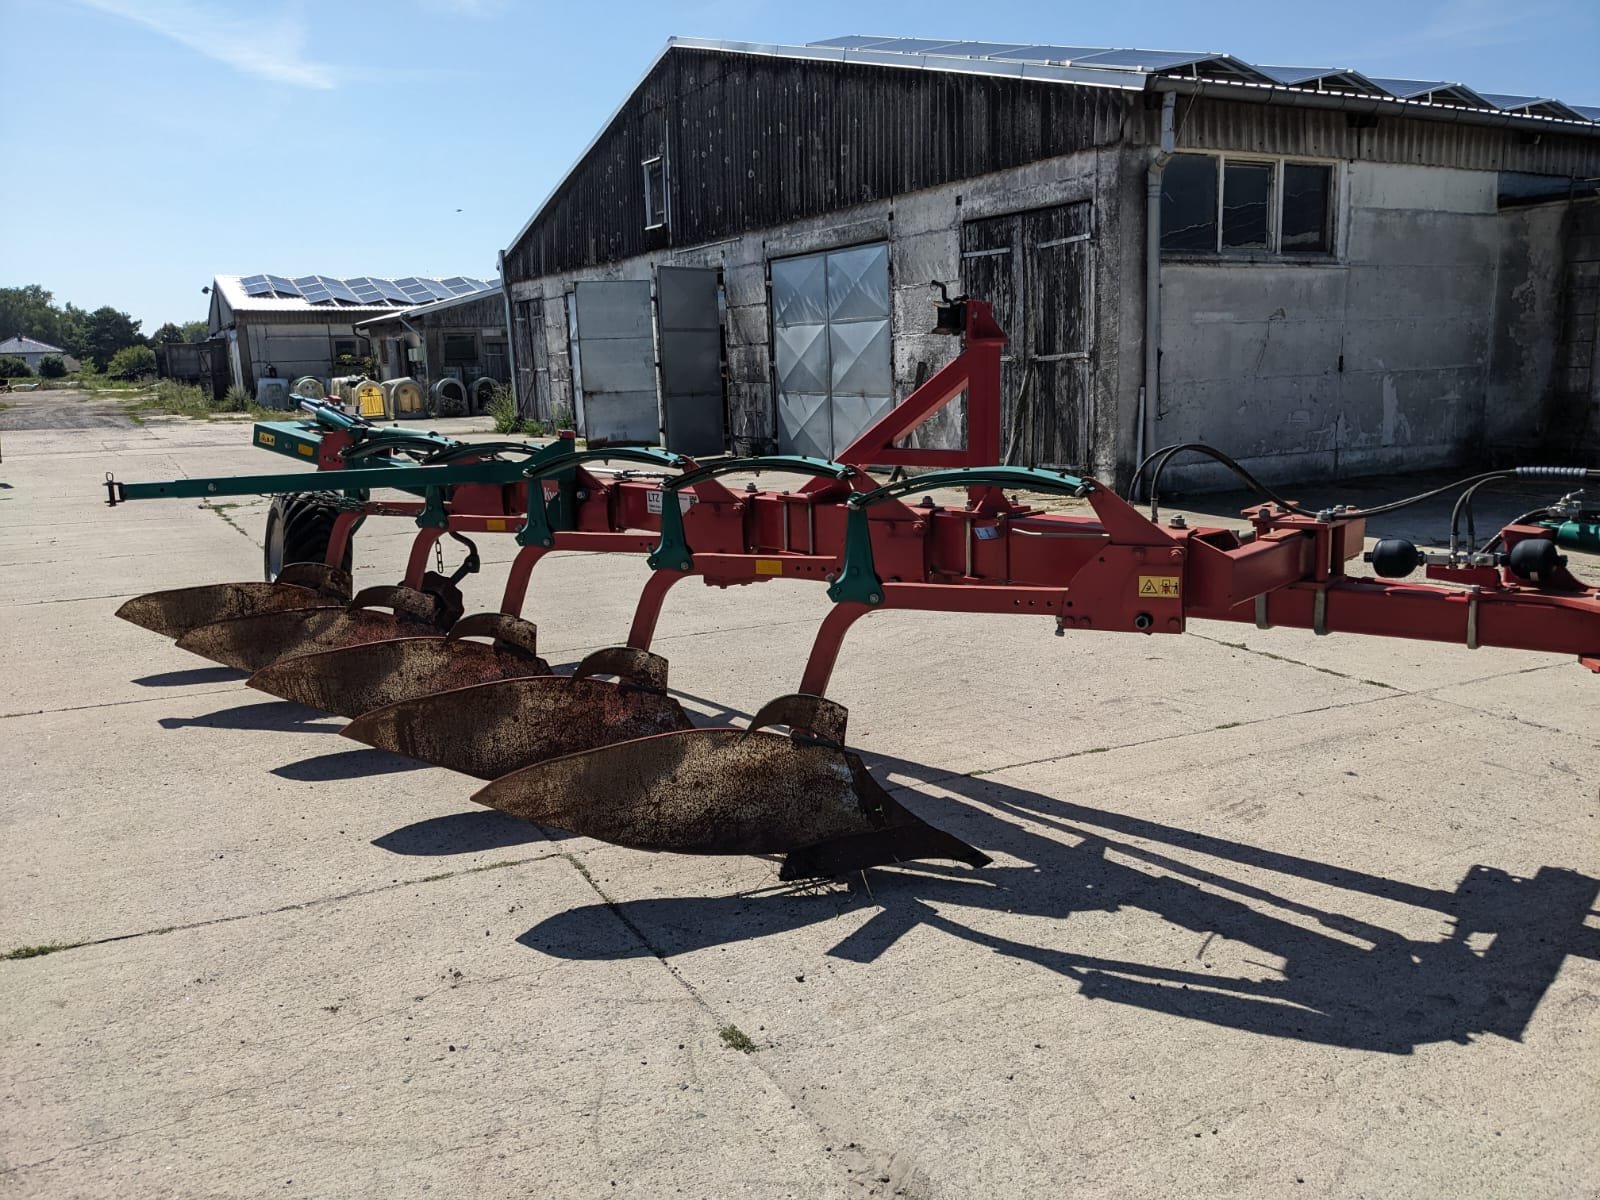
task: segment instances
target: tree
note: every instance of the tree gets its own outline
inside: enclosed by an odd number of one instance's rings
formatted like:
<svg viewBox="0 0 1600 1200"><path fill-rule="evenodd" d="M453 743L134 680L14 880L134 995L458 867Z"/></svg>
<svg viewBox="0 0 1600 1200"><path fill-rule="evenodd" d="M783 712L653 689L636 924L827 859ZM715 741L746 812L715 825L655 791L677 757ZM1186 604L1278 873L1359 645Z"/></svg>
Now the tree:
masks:
<svg viewBox="0 0 1600 1200"><path fill-rule="evenodd" d="M61 312L54 307L52 294L39 285L31 284L20 287L0 288L0 338L22 335L59 345Z"/></svg>
<svg viewBox="0 0 1600 1200"><path fill-rule="evenodd" d="M156 371L156 361L155 352L147 345L138 344L121 347L110 358L106 373L116 378L135 378L152 374Z"/></svg>
<svg viewBox="0 0 1600 1200"><path fill-rule="evenodd" d="M0 378L14 378L31 376L32 372L24 359L10 355L2 355L0 359Z"/></svg>
<svg viewBox="0 0 1600 1200"><path fill-rule="evenodd" d="M41 358L38 365L38 372L41 378L50 379L64 377L68 372L64 361L60 356L52 355L46 355Z"/></svg>
<svg viewBox="0 0 1600 1200"><path fill-rule="evenodd" d="M135 346L145 346L145 341L139 332L140 322L129 315L106 305L88 314L85 332L85 351L99 369L110 370L109 365L118 351ZM153 370L153 352L151 358Z"/></svg>
<svg viewBox="0 0 1600 1200"><path fill-rule="evenodd" d="M150 340L156 345L164 346L182 342L186 340L182 329L174 323L169 321L163 324L152 336Z"/></svg>
<svg viewBox="0 0 1600 1200"><path fill-rule="evenodd" d="M209 340L209 322L204 319L182 323L181 330L185 341L191 343L200 343Z"/></svg>

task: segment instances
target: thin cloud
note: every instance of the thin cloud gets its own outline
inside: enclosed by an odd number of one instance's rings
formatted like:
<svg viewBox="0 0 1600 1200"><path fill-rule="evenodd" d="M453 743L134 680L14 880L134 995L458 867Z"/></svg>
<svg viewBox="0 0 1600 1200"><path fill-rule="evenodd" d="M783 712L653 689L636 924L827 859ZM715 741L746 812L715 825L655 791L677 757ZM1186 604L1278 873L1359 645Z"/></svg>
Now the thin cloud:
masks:
<svg viewBox="0 0 1600 1200"><path fill-rule="evenodd" d="M306 30L303 21L286 11L264 16L247 9L209 5L196 0L78 0L83 5L137 23L204 56L234 68L241 73L271 82L313 89L331 89L336 86L332 66L305 57Z"/></svg>
<svg viewBox="0 0 1600 1200"><path fill-rule="evenodd" d="M1428 51L1467 51L1501 47L1528 41L1538 34L1540 23L1553 15L1549 3L1527 3L1512 7L1499 0L1448 0L1432 8L1421 22L1409 31L1402 26L1390 29L1382 39L1371 42L1357 52L1364 61L1393 63L1402 59L1415 61Z"/></svg>
<svg viewBox="0 0 1600 1200"><path fill-rule="evenodd" d="M489 17L497 15L507 9L507 0L419 0L421 8L438 14L468 17Z"/></svg>

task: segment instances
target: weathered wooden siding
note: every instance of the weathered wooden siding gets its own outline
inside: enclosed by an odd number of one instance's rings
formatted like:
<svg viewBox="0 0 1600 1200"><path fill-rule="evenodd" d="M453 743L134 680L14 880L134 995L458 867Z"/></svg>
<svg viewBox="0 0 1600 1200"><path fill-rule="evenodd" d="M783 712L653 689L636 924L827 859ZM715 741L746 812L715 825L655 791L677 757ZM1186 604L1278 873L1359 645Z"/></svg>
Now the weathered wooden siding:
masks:
<svg viewBox="0 0 1600 1200"><path fill-rule="evenodd" d="M667 247L697 244L1115 142L1137 97L1124 91L982 76L764 57L678 48L668 52L506 256L506 278L517 280L621 260ZM670 218L665 229L646 230L642 163L658 154L666 158Z"/></svg>

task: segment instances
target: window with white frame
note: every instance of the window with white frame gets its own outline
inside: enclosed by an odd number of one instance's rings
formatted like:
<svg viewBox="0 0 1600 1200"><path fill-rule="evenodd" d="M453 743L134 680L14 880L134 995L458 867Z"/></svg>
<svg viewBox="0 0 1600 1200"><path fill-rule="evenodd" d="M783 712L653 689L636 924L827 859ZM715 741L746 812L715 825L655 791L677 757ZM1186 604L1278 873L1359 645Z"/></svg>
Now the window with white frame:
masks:
<svg viewBox="0 0 1600 1200"><path fill-rule="evenodd" d="M1161 246L1164 251L1204 254L1326 255L1333 249L1333 176L1330 164L1238 156L1179 154L1169 160L1162 174Z"/></svg>
<svg viewBox="0 0 1600 1200"><path fill-rule="evenodd" d="M645 228L650 229L661 228L667 224L667 198L664 159L660 155L642 162L645 209Z"/></svg>

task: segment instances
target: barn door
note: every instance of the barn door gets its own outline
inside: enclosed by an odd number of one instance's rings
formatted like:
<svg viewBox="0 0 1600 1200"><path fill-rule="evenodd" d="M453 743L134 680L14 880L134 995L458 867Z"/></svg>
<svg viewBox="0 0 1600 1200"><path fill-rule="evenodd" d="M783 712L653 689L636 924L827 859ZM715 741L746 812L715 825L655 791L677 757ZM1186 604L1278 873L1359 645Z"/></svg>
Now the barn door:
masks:
<svg viewBox="0 0 1600 1200"><path fill-rule="evenodd" d="M1010 337L1002 372L1003 417L1001 443L1006 463L1067 469L1084 469L1092 462L1092 342L1091 207L1088 201L964 223L962 232L963 291L994 303L996 318Z"/></svg>
<svg viewBox="0 0 1600 1200"><path fill-rule="evenodd" d="M664 446L676 452L693 456L720 454L726 446L722 363L722 333L719 300L720 272L713 268L661 267L657 268L657 325Z"/></svg>
<svg viewBox="0 0 1600 1200"><path fill-rule="evenodd" d="M525 418L541 418L551 414L545 401L549 394L548 350L544 327L543 300L536 298L513 302L512 309L511 349L515 367L514 391L519 415Z"/></svg>
<svg viewBox="0 0 1600 1200"><path fill-rule="evenodd" d="M771 261L773 350L778 400L779 447L782 452L831 458L893 406L888 261L887 245L877 244Z"/></svg>
<svg viewBox="0 0 1600 1200"><path fill-rule="evenodd" d="M658 444L660 432L650 281L581 281L575 286L575 358L581 393L581 422L583 435L592 443Z"/></svg>

